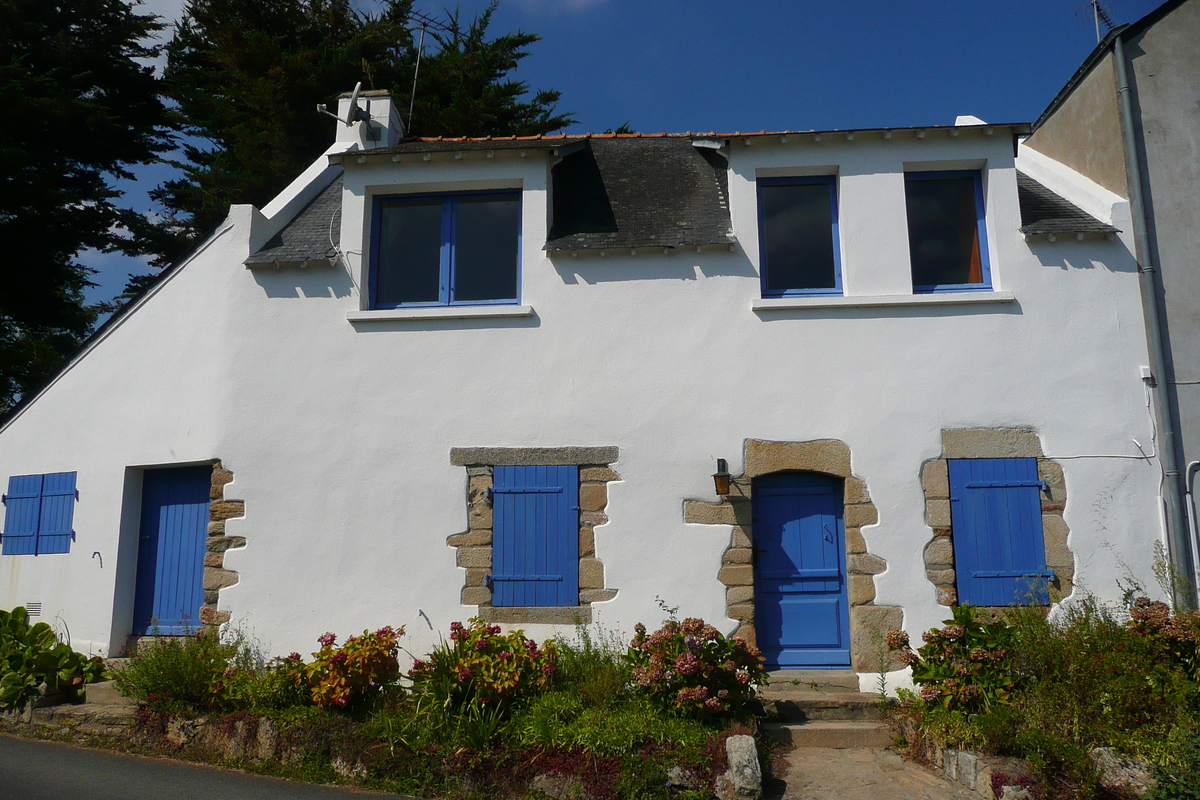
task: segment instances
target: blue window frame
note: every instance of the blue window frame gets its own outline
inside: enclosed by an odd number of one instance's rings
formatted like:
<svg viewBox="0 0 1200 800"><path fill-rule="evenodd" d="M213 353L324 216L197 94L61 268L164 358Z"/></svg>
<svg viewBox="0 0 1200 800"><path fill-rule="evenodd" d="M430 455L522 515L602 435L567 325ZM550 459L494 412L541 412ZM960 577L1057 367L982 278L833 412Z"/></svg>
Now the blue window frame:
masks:
<svg viewBox="0 0 1200 800"><path fill-rule="evenodd" d="M6 509L1 555L34 555L68 553L75 534L72 528L74 504L78 498L76 487L76 472L10 476L7 493L0 498Z"/></svg>
<svg viewBox="0 0 1200 800"><path fill-rule="evenodd" d="M843 293L841 272L835 176L801 176L758 179L759 227L762 297L779 297L803 295L839 295Z"/></svg>
<svg viewBox="0 0 1200 800"><path fill-rule="evenodd" d="M905 190L913 289L917 293L960 291L986 291L991 289L990 269L986 234L985 211L981 173L974 170L905 173Z"/></svg>
<svg viewBox="0 0 1200 800"><path fill-rule="evenodd" d="M1045 484L1039 479L1036 458L1007 459L953 459L948 461L952 532L959 603L986 606L1048 604L1048 584L1055 576L1046 568L1040 493Z"/></svg>
<svg viewBox="0 0 1200 800"><path fill-rule="evenodd" d="M370 307L381 309L416 306L516 304L519 296L520 191L491 191L450 194L392 195L375 199L371 244Z"/></svg>

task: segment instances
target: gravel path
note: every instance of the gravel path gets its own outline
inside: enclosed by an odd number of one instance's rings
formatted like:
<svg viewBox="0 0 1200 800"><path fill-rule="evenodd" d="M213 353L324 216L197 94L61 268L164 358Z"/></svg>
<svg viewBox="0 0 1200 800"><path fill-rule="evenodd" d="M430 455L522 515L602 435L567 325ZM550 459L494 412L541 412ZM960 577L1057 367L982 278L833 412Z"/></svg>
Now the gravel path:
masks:
<svg viewBox="0 0 1200 800"><path fill-rule="evenodd" d="M777 787L768 787L768 800L880 800L884 798L903 798L907 800L978 800L979 796L959 784L949 781L916 764L905 761L894 751L869 748L832 749L824 748L797 748L783 758L787 762L786 788L781 795Z"/></svg>

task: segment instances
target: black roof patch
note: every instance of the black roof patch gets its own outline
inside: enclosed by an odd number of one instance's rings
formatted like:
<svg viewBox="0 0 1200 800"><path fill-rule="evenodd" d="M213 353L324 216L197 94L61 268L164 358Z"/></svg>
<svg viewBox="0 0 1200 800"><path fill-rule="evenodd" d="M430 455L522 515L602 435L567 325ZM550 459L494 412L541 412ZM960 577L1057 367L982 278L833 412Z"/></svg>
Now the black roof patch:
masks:
<svg viewBox="0 0 1200 800"><path fill-rule="evenodd" d="M728 203L727 158L713 148L696 148L688 138L590 139L582 148L566 155L552 170L554 220L545 249L551 251L690 246L733 243Z"/></svg>
<svg viewBox="0 0 1200 800"><path fill-rule="evenodd" d="M257 252L246 259L245 264L301 263L313 261L330 260L335 258L340 240L340 225L337 219L340 215L343 178L340 174Z"/></svg>
<svg viewBox="0 0 1200 800"><path fill-rule="evenodd" d="M1116 228L1097 219L1022 172L1017 171L1017 184L1022 226L1020 232L1027 235L1050 234L1099 233L1103 234L1120 232Z"/></svg>

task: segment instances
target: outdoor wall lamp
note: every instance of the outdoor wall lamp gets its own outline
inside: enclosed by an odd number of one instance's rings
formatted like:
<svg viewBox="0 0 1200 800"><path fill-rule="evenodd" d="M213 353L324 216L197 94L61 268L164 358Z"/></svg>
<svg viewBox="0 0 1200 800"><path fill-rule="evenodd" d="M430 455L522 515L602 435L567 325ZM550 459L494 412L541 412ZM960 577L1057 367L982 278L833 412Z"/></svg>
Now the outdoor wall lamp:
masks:
<svg viewBox="0 0 1200 800"><path fill-rule="evenodd" d="M730 482L731 476L728 470L726 459L717 458L717 471L713 475L714 484L716 494L722 496L728 495L730 491Z"/></svg>

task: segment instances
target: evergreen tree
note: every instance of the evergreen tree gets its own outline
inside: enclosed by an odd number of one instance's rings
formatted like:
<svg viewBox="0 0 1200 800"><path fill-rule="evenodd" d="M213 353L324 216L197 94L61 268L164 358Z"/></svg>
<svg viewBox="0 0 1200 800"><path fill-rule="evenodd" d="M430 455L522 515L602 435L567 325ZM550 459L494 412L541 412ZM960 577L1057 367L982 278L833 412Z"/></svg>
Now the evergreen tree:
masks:
<svg viewBox="0 0 1200 800"><path fill-rule="evenodd" d="M176 102L181 128L197 142L184 147L183 177L166 183L152 195L169 211L153 239L157 267L169 264L224 218L231 203L265 204L333 142L332 120L315 112L318 102L336 108L336 96L361 80L367 88L390 90L400 109L407 111L417 53L409 17L412 0L386 0L380 14L359 14L344 0L190 0L172 41L167 45L166 92ZM527 84L506 77L539 36L521 32L487 38L494 4L465 26L452 16L449 33L430 34L421 63L411 135L525 135L551 132L573 122L572 116L553 113L560 93L542 90L526 101Z"/></svg>
<svg viewBox="0 0 1200 800"><path fill-rule="evenodd" d="M152 69L135 60L154 56L157 49L141 44L164 27L153 16L136 14L124 0L0 0L0 145L0 356L0 415L43 382L80 343L95 321L99 308L86 306L82 297L92 272L75 258L87 248L138 254L140 248L124 232L141 221L137 214L116 204L121 195L108 183L112 177L130 177L128 166L149 162L172 145Z"/></svg>

